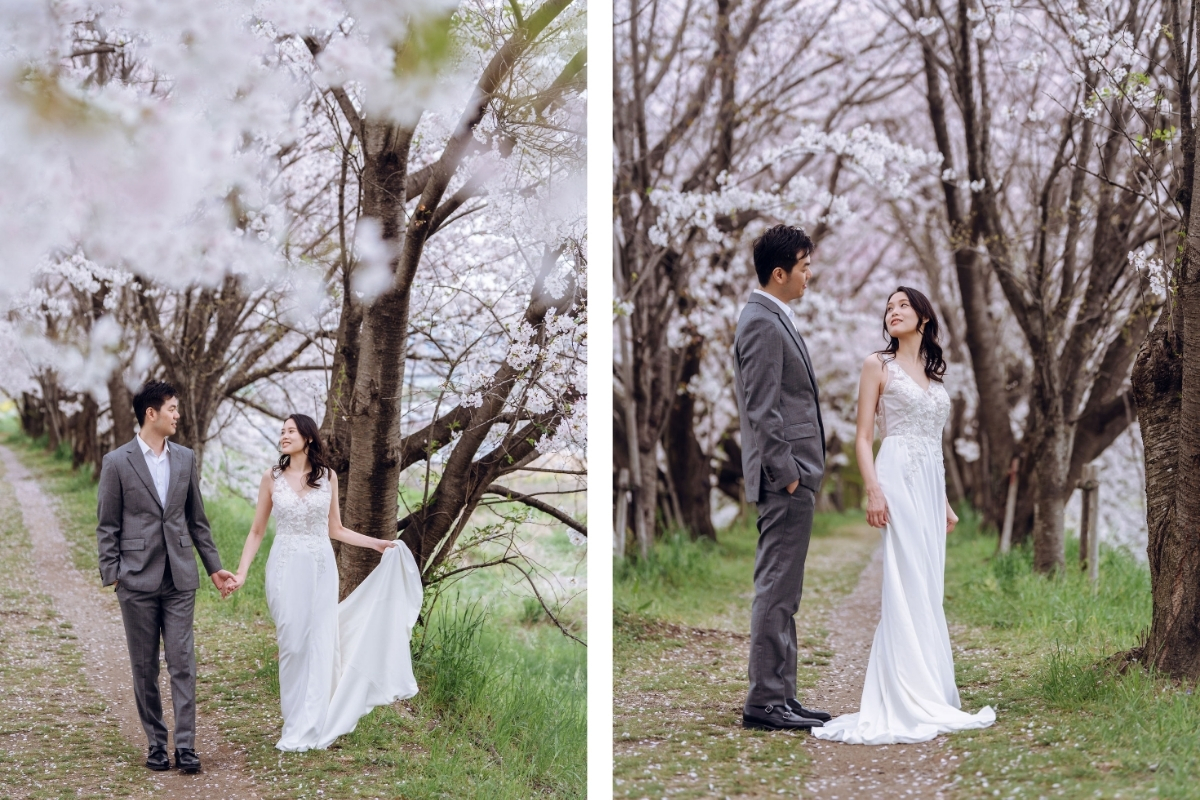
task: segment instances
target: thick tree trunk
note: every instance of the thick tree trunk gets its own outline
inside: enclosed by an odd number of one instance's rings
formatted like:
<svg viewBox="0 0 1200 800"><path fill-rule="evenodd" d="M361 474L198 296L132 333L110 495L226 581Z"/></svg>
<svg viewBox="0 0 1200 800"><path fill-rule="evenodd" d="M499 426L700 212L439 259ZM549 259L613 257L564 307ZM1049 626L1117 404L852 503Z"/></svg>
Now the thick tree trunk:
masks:
<svg viewBox="0 0 1200 800"><path fill-rule="evenodd" d="M92 465L94 476L98 478L101 461L98 440L98 404L90 392L80 394L81 410L71 417L72 468L77 469L86 464Z"/></svg>
<svg viewBox="0 0 1200 800"><path fill-rule="evenodd" d="M1165 311L1139 355L1134 371L1133 386L1142 432L1146 473L1148 549L1153 605L1151 628L1144 646L1145 662L1176 677L1200 678L1200 515L1196 506L1200 493L1200 315L1196 310L1200 300L1200 288L1194 278L1182 281L1176 308ZM1195 249L1189 244L1183 265L1195 272Z"/></svg>
<svg viewBox="0 0 1200 800"><path fill-rule="evenodd" d="M22 430L30 439L37 439L45 433L45 407L42 399L27 392L23 392L19 406L19 413Z"/></svg>
<svg viewBox="0 0 1200 800"><path fill-rule="evenodd" d="M1032 532L1034 551L1034 570L1049 574L1060 569L1065 565L1064 538L1064 509L1071 492L1067 481L1069 469L1072 431L1062 420L1047 419L1037 441L1037 456L1034 460L1031 491L1034 508Z"/></svg>
<svg viewBox="0 0 1200 800"><path fill-rule="evenodd" d="M1179 461L1179 425L1182 389L1182 338L1172 324L1172 315L1164 312L1138 356L1133 374L1132 385L1143 439L1146 485L1148 540L1147 553L1150 570L1154 613L1147 643L1147 661L1155 663L1155 654L1169 650L1173 588L1180 576L1176 518L1176 478Z"/></svg>
<svg viewBox="0 0 1200 800"><path fill-rule="evenodd" d="M680 522L689 532L693 539L704 538L715 540L716 534L711 517L711 468L709 459L703 452L695 434L695 400L686 390L677 394L669 415L664 433L664 445L667 467L679 506ZM704 340L695 336L681 353L683 363L678 385L684 387L699 373Z"/></svg>
<svg viewBox="0 0 1200 800"><path fill-rule="evenodd" d="M1173 194L1184 209L1184 247L1171 272L1175 285L1168 290L1167 303L1136 359L1131 382L1143 439L1145 465L1148 537L1147 552L1151 576L1152 622L1141 653L1146 663L1175 677L1195 680L1200 677L1200 241L1200 206L1192 201L1197 196L1196 141L1192 120L1192 77L1195 67L1184 47L1183 18L1195 19L1195 2L1187 13L1177 1L1167 3L1164 16L1172 33L1170 71L1178 91L1181 139L1180 162Z"/></svg>
<svg viewBox="0 0 1200 800"><path fill-rule="evenodd" d="M337 346L334 353L325 416L321 423L321 438L327 449L329 463L339 478L339 504L344 510L350 479L349 470L351 447L351 424L350 409L356 377L359 354L359 339L362 320L362 308L351 299L351 293L346 290L337 337ZM344 282L348 286L348 277Z"/></svg>
<svg viewBox="0 0 1200 800"><path fill-rule="evenodd" d="M67 439L66 420L60 408L60 403L63 398L57 382L57 376L52 373L42 373L37 379L42 391L44 419L44 427L48 438L47 443L47 451L52 453L57 451L59 445Z"/></svg>
<svg viewBox="0 0 1200 800"><path fill-rule="evenodd" d="M134 437L136 422L132 405L132 395L126 386L120 370L116 370L110 377L107 385L110 399L110 413L112 421L110 432L111 443L113 448L128 442Z"/></svg>
<svg viewBox="0 0 1200 800"><path fill-rule="evenodd" d="M363 312L351 402L349 406L349 442L348 475L343 516L347 528L381 539L395 539L400 467L400 402L404 375L411 285L393 285ZM408 156L412 132L389 122L363 122L362 214L380 222L382 240L395 244L401 240ZM343 599L366 578L379 562L380 554L368 548L346 547L339 552L340 595Z"/></svg>

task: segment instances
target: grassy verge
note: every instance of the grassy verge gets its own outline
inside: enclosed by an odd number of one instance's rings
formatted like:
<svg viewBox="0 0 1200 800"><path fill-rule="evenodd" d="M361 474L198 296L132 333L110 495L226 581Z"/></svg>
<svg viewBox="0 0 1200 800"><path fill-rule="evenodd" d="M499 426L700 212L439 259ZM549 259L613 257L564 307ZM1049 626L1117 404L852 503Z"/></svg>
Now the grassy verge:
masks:
<svg viewBox="0 0 1200 800"><path fill-rule="evenodd" d="M415 670L422 691L412 700L376 709L328 750L284 755L273 749L281 727L274 628L266 608L263 577L270 540L269 534L245 587L226 602L206 580L197 595L196 628L199 713L217 721L223 737L244 753L250 773L267 797L487 797L492 798L583 797L586 783L586 719L585 652L546 623L520 623L523 604L511 597L493 604L486 601L487 588L503 579L482 573L461 583L464 600L442 599L429 621ZM46 454L40 447L10 430L5 440L53 497L77 567L95 575L95 487L87 477L71 473L69 461ZM206 508L224 564L236 564L253 515L253 506L237 497L208 497ZM0 675L6 693L15 686Z"/></svg>
<svg viewBox="0 0 1200 800"><path fill-rule="evenodd" d="M995 553L995 537L982 535L967 517L948 543L946 610L962 649L955 657L964 706L974 710L988 703L998 708L998 724L984 731L956 734L954 741L960 761L955 777L960 797L1197 798L1195 776L1200 773L1200 699L1191 688L1150 676L1137 666L1122 673L1109 656L1133 647L1150 619L1149 570L1126 551L1102 549L1099 589L1095 592L1076 568L1049 580L1033 573L1031 552L1021 549L1001 557ZM1067 564L1077 564L1078 540L1068 543Z"/></svg>
<svg viewBox="0 0 1200 800"><path fill-rule="evenodd" d="M614 794L619 797L671 796L676 797L751 796L799 791L806 758L798 735L751 732L739 727L746 686L745 676L756 530L750 520L721 533L717 544L676 539L662 542L646 561L614 565ZM852 587L878 541L879 533L865 525L860 514L817 516L807 562L803 599L796 623L801 651L798 684L802 689L815 683L819 668L827 664L825 615Z"/></svg>
<svg viewBox="0 0 1200 800"><path fill-rule="evenodd" d="M10 484L0 477L0 572L5 576L0 588L0 798L97 798L145 796L141 752L122 739L115 720L108 713L103 699L89 687L83 673L83 656L69 623L59 617L37 576L31 542Z"/></svg>

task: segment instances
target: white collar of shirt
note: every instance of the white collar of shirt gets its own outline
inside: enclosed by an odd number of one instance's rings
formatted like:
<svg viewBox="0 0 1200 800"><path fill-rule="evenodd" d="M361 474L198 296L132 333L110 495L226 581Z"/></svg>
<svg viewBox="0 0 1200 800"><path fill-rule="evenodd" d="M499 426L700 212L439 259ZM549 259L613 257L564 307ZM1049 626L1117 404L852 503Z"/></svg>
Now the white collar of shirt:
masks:
<svg viewBox="0 0 1200 800"><path fill-rule="evenodd" d="M136 437L144 455L148 457L152 457L160 460L168 455L168 449L169 445L167 440L164 441L163 451L161 455L156 455L150 445L143 440L139 432Z"/></svg>
<svg viewBox="0 0 1200 800"><path fill-rule="evenodd" d="M768 298L780 307L791 321L795 324L795 313L787 304L770 294L760 289L755 288L753 292Z"/></svg>

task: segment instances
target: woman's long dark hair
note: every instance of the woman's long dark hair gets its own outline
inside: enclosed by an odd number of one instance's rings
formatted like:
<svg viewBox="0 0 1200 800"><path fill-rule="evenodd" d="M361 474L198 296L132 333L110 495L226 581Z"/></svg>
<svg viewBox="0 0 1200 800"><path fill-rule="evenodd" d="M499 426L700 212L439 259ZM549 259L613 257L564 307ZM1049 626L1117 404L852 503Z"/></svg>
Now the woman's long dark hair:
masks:
<svg viewBox="0 0 1200 800"><path fill-rule="evenodd" d="M307 441L306 452L310 468L306 480L307 485L312 488L318 488L319 480L332 471L325 459L325 452L320 437L319 428L313 419L307 415L295 413L287 415L285 422L290 418L295 424L299 435ZM290 466L290 455L282 454L277 465L273 466L272 471L276 477Z"/></svg>
<svg viewBox="0 0 1200 800"><path fill-rule="evenodd" d="M943 350L938 341L938 321L933 305L925 295L916 289L900 286L888 296L888 301L898 293L905 293L911 306L918 316L918 326L921 319L927 320L923 326L920 353L925 362L924 372L931 381L943 382L943 377L947 367L943 357ZM877 352L887 360L894 359L899 347L899 340L889 334L887 324L887 312L885 307L883 326L884 339L888 341L887 347Z"/></svg>

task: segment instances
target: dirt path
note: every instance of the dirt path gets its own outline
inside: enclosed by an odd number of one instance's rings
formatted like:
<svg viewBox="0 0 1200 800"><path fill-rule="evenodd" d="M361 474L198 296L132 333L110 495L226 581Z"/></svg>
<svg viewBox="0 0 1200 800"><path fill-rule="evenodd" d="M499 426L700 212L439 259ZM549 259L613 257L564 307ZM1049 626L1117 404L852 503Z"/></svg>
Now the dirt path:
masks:
<svg viewBox="0 0 1200 800"><path fill-rule="evenodd" d="M108 710L116 717L125 738L140 755L146 753L146 738L136 712L131 684L131 672L118 603L113 591L100 589L98 575L84 576L72 565L67 544L50 501L11 450L0 445L0 456L22 511L25 527L32 541L39 579L57 609L70 622L84 655L86 678L108 703ZM250 780L240 755L222 742L215 725L200 712L197 721L197 750L203 762L203 772L189 776L174 770L163 773L146 771L147 781L153 786L156 796L186 799L257 800L261 795ZM173 728L169 686L164 662L159 685L168 729Z"/></svg>
<svg viewBox="0 0 1200 800"><path fill-rule="evenodd" d="M808 737L804 744L812 761L812 771L805 783L805 793L823 800L866 800L876 798L942 798L947 795L951 762L956 758L949 753L946 737L940 736L931 742L875 746L849 745ZM831 634L828 647L836 654L816 686L805 693L805 704L838 715L858 710L872 639L879 620L882 582L882 551L880 547L862 573L856 587L831 614L827 624Z"/></svg>

